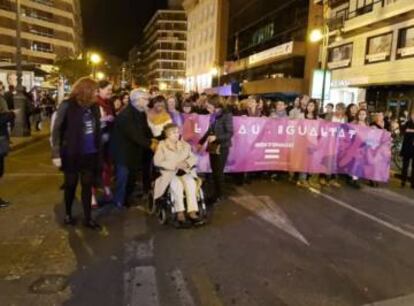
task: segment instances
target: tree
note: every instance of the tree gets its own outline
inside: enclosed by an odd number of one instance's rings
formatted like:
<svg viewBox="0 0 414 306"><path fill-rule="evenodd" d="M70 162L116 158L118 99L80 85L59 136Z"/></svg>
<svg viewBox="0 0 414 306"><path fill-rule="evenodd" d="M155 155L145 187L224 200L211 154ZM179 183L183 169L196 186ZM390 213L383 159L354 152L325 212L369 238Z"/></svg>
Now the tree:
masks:
<svg viewBox="0 0 414 306"><path fill-rule="evenodd" d="M91 73L91 68L88 64L86 59L80 59L64 58L56 61L55 66L57 67L56 74L62 76L69 81L70 84L72 84L77 80L82 77L89 76Z"/></svg>

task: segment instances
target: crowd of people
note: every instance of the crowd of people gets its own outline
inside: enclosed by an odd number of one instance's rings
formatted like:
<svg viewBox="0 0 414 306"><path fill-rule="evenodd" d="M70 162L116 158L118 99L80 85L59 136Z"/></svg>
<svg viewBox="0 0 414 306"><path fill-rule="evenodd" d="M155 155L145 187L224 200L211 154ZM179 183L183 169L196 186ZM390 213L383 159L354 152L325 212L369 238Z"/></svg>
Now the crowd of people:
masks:
<svg viewBox="0 0 414 306"><path fill-rule="evenodd" d="M171 190L178 221L182 223L195 221L199 218L195 198L198 175L196 171L197 153L205 149L210 156L211 174L211 190L208 195L211 203L219 203L226 195L224 186L225 178L224 170L232 144L233 130L233 116L243 116L316 120L324 120L340 123L350 123L396 133L400 130L406 135L401 153L403 158L402 187L408 178L408 167L414 156L414 114L405 113L403 118L394 119L391 113L376 112L370 113L366 102L346 106L342 103L326 105L325 112L321 113L318 102L305 95L299 96L291 104L281 100L272 101L253 96L240 98L193 93L164 96L154 87L149 92L141 89L135 89L129 92L124 91L114 94L112 84L107 81L97 82L89 78L83 78L74 84L69 98L61 103L54 117L51 141L54 164L64 172L64 198L66 210L65 224L73 226L76 222L71 212L78 182L81 186L81 200L84 211L84 225L93 229L100 229L100 225L92 217L92 207L110 203L120 208L129 206L135 201L134 194L139 177L141 177L141 196L145 199L152 189L155 178L155 199L161 196L167 187ZM300 187L342 186L336 175L298 173L290 174L277 171L269 173L245 173L232 175L236 184L249 183L252 178L261 177L279 180L286 178L294 181ZM181 139L180 128L184 122L185 114L210 114L210 121L208 130L199 142L198 146L192 150L189 144ZM347 177L347 183L356 188L360 187L359 177ZM158 178L153 175L158 168ZM188 202L184 206L184 195Z"/></svg>

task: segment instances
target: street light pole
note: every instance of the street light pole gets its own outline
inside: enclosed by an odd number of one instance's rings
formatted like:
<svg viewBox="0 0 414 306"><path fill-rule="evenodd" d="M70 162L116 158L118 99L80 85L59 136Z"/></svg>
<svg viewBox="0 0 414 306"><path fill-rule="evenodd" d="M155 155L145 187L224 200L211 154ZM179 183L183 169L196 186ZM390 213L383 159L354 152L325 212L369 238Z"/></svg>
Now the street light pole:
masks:
<svg viewBox="0 0 414 306"><path fill-rule="evenodd" d="M325 96L326 86L327 68L329 57L328 53L329 37L329 29L327 25L324 25L323 34L322 48L322 52L321 67L323 71L322 87L321 98L321 103L320 107L323 113L324 108Z"/></svg>
<svg viewBox="0 0 414 306"><path fill-rule="evenodd" d="M26 108L27 100L23 92L22 77L22 57L21 34L21 0L16 0L16 68L17 82L16 89L16 93L13 98L15 111L15 120L12 135L16 137L21 137L30 136L30 132L26 116L27 109Z"/></svg>

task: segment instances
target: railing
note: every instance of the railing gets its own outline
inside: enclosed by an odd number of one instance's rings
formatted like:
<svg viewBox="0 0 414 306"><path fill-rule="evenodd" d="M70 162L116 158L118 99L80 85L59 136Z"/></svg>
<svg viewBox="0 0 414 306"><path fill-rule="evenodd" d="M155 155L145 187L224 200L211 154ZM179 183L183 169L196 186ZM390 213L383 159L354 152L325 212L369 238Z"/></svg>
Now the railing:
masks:
<svg viewBox="0 0 414 306"><path fill-rule="evenodd" d="M382 7L393 4L400 0L363 0L361 6L360 1L357 2L357 6L355 10L350 11L349 7L344 8L336 11L336 15L328 20L328 24L330 31L339 29L343 27L345 22L366 14L371 13L378 4ZM350 1L335 0L330 0L337 6L344 3Z"/></svg>

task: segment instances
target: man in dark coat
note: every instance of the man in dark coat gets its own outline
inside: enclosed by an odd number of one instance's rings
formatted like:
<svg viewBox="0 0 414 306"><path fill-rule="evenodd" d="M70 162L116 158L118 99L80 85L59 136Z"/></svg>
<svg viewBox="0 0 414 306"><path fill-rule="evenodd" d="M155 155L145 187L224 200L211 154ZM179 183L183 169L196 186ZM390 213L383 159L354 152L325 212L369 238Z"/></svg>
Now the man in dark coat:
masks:
<svg viewBox="0 0 414 306"><path fill-rule="evenodd" d="M111 143L112 154L116 168L116 188L114 196L115 204L120 207L124 206L126 201L133 191L137 176L137 172L142 164L143 155L145 150L149 150L153 144L151 131L148 125L146 113L145 111L150 98L149 94L141 90L137 89L131 92L130 96L131 102L118 116L115 121Z"/></svg>

